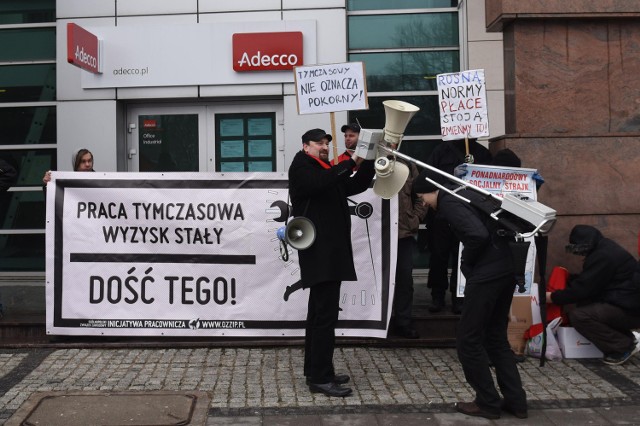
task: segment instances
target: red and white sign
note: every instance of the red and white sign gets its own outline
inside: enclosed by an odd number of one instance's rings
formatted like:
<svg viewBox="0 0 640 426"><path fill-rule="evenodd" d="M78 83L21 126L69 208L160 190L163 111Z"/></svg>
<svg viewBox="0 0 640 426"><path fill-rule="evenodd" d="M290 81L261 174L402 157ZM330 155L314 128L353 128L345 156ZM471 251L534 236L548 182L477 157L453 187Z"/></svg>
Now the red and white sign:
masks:
<svg viewBox="0 0 640 426"><path fill-rule="evenodd" d="M157 126L157 121L154 119L145 119L143 122L143 127L146 128L156 128Z"/></svg>
<svg viewBox="0 0 640 426"><path fill-rule="evenodd" d="M98 74L102 72L102 67L100 41L97 36L91 33L74 23L67 23L67 61L72 64L92 73Z"/></svg>
<svg viewBox="0 0 640 426"><path fill-rule="evenodd" d="M298 31L291 32L238 33L233 34L233 69L238 72L291 70L295 67L303 64L303 41L302 32Z"/></svg>

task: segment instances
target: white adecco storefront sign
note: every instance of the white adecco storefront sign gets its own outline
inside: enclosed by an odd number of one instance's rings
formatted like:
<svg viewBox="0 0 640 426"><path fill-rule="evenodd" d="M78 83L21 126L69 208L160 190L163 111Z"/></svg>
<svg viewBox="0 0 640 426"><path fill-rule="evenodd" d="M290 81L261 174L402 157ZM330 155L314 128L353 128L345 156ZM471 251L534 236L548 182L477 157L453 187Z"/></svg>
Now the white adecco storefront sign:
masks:
<svg viewBox="0 0 640 426"><path fill-rule="evenodd" d="M73 335L212 336L303 336L309 291L298 287L300 277L296 251L289 248L289 260L283 261L275 231L285 223L288 194L286 176L276 173L230 174L180 173L89 173L53 172L54 179L47 187L46 321L47 333ZM382 200L370 190L350 199L351 206L373 213L368 218L352 216L352 237L358 282L343 282L337 335L385 337L392 304L397 242L397 200ZM371 209L364 208L362 203L370 203Z"/></svg>
<svg viewBox="0 0 640 426"><path fill-rule="evenodd" d="M104 62L101 74L82 73L81 82L83 88L136 87L161 87L165 86L288 83L294 82L292 70L275 71L238 72L234 70L233 34L257 33L302 32L304 64L316 63L316 21L269 21L265 22L245 22L181 25L122 25L115 27L88 26L84 28L102 40ZM258 52L251 52L252 57Z"/></svg>

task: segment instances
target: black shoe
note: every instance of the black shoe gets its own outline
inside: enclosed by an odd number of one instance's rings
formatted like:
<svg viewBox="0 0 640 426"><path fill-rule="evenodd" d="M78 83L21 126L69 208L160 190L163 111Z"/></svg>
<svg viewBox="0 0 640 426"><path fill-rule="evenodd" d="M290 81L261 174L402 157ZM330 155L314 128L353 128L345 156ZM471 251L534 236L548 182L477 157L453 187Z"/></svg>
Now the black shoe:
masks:
<svg viewBox="0 0 640 426"><path fill-rule="evenodd" d="M332 397L346 397L352 393L352 389L340 385L333 382L322 384L309 384L309 388L312 393L322 393L327 396Z"/></svg>
<svg viewBox="0 0 640 426"><path fill-rule="evenodd" d="M336 374L333 379L332 382L336 384L345 384L349 382L350 380L350 376L346 374Z"/></svg>
<svg viewBox="0 0 640 426"><path fill-rule="evenodd" d="M350 376L345 374L336 374L332 380L331 382L332 382L339 385L348 383L350 380ZM309 385L311 384L311 379L308 377L306 377L306 384Z"/></svg>
<svg viewBox="0 0 640 426"><path fill-rule="evenodd" d="M500 413L493 413L481 408L474 402L457 402L456 405L456 410L461 413L466 415L485 418L490 419L500 419Z"/></svg>
<svg viewBox="0 0 640 426"><path fill-rule="evenodd" d="M431 313L436 313L441 312L444 308L445 305L443 300L434 299L430 305L428 307L428 311Z"/></svg>
<svg viewBox="0 0 640 426"><path fill-rule="evenodd" d="M508 404L503 401L501 405L501 410L510 414L520 419L524 419L528 418L528 412L526 408L524 409L515 409Z"/></svg>
<svg viewBox="0 0 640 426"><path fill-rule="evenodd" d="M605 364L612 365L621 365L623 364L634 355L640 351L640 346L635 341L632 345L625 353L621 354L605 354L602 360Z"/></svg>
<svg viewBox="0 0 640 426"><path fill-rule="evenodd" d="M400 337L408 339L416 339L420 337L419 334L413 327L409 326L402 326L398 327L395 327L394 334Z"/></svg>

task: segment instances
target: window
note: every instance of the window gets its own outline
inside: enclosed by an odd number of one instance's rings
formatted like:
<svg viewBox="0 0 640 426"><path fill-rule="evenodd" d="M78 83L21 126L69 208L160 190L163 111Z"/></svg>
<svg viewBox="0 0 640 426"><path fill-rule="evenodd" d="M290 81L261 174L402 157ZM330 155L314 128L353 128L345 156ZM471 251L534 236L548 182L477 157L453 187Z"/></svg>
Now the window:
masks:
<svg viewBox="0 0 640 426"><path fill-rule="evenodd" d="M246 113L244 114L217 114L215 118L216 140L216 171L225 172L269 172L276 171L276 156L275 113Z"/></svg>
<svg viewBox="0 0 640 426"><path fill-rule="evenodd" d="M0 2L0 63L0 156L14 166L19 172L18 183L8 192L0 194L0 275L4 272L44 272L45 234L45 208L42 178L44 171L56 168L56 101L55 0L45 0L19 1L15 0Z"/></svg>
<svg viewBox="0 0 640 426"><path fill-rule="evenodd" d="M348 41L349 61L361 61L365 64L370 110L350 112L350 121L359 121L363 127L380 128L384 127L385 117L382 101L390 99L402 100L420 107L420 111L415 115L407 127L400 150L423 162L441 139L437 91L435 76L441 73L460 71L460 36L457 0L348 0Z"/></svg>

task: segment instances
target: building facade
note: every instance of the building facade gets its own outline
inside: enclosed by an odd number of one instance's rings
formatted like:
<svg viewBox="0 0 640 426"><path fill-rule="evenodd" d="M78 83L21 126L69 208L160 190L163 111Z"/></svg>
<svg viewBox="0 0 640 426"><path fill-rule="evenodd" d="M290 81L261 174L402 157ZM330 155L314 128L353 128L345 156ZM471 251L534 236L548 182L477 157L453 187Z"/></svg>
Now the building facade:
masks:
<svg viewBox="0 0 640 426"><path fill-rule="evenodd" d="M523 158L523 166L539 168L546 180L539 199L558 210L560 218L552 236L559 244L550 244L550 264L566 261L560 250L572 224L584 221L596 224L631 250L638 227L638 209L631 196L638 156L637 88L632 79L640 65L631 41L639 39L631 18L638 12L617 9L617 2L582 1L567 15L558 1L554 10L528 10L518 1L421 0L155 0L13 0L0 5L0 154L20 168L19 184L0 197L0 285L6 304L44 307L45 201L41 180L45 170L71 170L70 156L81 147L94 152L96 170L108 172L163 171L196 171L206 173L233 171L285 171L300 146L300 134L317 126L333 133L342 152L341 124L357 120L366 128L384 127L383 100L404 100L422 108L407 127L401 150L422 161L441 140L435 74L470 69L485 69L491 138L483 141L493 150L507 146ZM302 65L364 62L369 110L299 115L293 71L234 69L234 35L288 33L301 33ZM102 38L103 74L96 76L69 63L67 33L70 24L75 24ZM596 65L622 77L606 81L611 90L602 91L598 78L586 78L589 84L575 85L579 71ZM597 188L595 205L579 185L580 181ZM564 56L550 40L559 41L567 33ZM599 103L606 95L611 100L621 95L621 102ZM211 70L200 68L201 61L214 61ZM601 120L602 114L626 119ZM618 68L610 67L616 57L621 58ZM575 11L581 8L594 12L586 15Z"/></svg>

